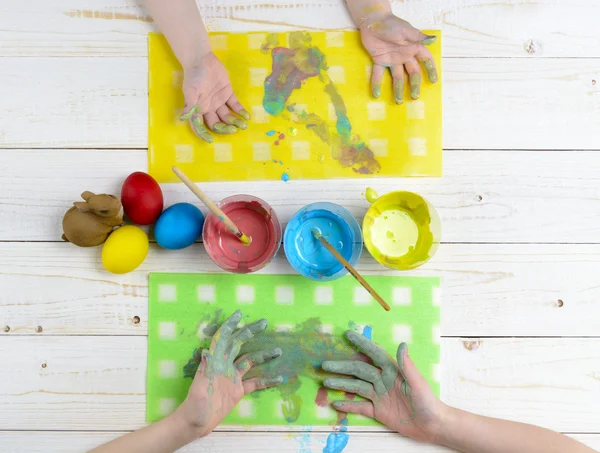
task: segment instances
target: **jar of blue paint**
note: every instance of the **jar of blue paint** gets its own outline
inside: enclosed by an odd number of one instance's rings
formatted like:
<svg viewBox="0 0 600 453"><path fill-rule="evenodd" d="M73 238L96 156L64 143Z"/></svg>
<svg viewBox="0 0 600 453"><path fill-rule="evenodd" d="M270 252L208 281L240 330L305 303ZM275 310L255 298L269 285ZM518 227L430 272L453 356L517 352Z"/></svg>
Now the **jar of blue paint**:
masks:
<svg viewBox="0 0 600 453"><path fill-rule="evenodd" d="M302 275L313 280L322 281L334 280L347 274L347 270L342 266L326 248L322 246L312 233L313 228L319 231L323 236L350 264L354 266L362 253L363 243L361 231L358 223L348 210L336 204L327 202L318 202L306 206L300 210L292 217L285 230L284 237L284 248L287 258L294 269Z"/></svg>

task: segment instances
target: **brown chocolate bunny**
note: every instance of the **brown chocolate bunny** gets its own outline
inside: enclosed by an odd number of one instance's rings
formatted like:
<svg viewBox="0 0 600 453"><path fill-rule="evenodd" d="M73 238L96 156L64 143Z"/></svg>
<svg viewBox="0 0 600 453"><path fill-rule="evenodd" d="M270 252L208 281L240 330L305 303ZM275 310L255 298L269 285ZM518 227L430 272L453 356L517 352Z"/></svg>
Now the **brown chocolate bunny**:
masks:
<svg viewBox="0 0 600 453"><path fill-rule="evenodd" d="M64 233L62 239L81 247L90 247L99 245L105 242L109 235L115 227L123 224L123 210L121 202L116 196L105 194L96 195L88 191L84 191L81 196L85 202L74 202L74 206L67 211L63 219L63 229Z"/></svg>

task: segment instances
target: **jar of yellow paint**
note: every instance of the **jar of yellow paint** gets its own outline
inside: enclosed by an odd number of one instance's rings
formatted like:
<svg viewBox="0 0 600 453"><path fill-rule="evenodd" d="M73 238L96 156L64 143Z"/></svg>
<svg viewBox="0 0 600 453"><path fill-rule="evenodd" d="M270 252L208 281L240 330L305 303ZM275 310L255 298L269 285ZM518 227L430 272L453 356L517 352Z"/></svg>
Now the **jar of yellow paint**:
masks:
<svg viewBox="0 0 600 453"><path fill-rule="evenodd" d="M394 191L379 197L370 187L367 191L367 199L372 203L365 216L363 223L363 230L364 242L368 250L377 261L387 267L398 270L410 270L422 265L434 255L439 245L441 236L441 224L439 216L435 209L426 199L415 193L404 191Z"/></svg>

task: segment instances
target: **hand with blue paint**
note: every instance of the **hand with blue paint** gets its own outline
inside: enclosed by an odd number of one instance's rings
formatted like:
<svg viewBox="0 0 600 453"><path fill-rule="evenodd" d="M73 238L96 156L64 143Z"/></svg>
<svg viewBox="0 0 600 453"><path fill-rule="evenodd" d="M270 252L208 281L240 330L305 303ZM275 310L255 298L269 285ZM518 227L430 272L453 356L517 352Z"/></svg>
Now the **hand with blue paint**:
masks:
<svg viewBox="0 0 600 453"><path fill-rule="evenodd" d="M395 359L373 341L353 331L347 331L346 335L349 341L369 357L373 365L358 360L350 361L324 361L321 368L330 372L350 376L354 378L325 378L324 383L325 387L363 396L367 401L335 401L333 407L340 412L359 414L376 419L401 434L417 440L438 444L465 453L594 453L592 449L567 436L538 426L481 416L451 407L443 403L436 397L410 357L405 343L400 344ZM338 452L342 450L331 449L326 451Z"/></svg>
<svg viewBox="0 0 600 453"><path fill-rule="evenodd" d="M95 453L155 453L172 452L198 438L208 435L229 413L244 396L258 390L269 388L283 383L283 377L265 378L258 377L246 379L243 378L253 367L281 356L282 352L280 348L252 352L238 357L242 345L265 330L268 324L265 318L237 329L243 314L238 310L225 321L213 336L209 350L203 350L201 361L187 396L183 403L172 413L164 419L138 431L124 436L94 450Z"/></svg>
<svg viewBox="0 0 600 453"><path fill-rule="evenodd" d="M425 68L430 82L435 84L438 80L438 74L432 54L426 47L436 41L437 37L426 35L406 21L392 14L391 7L388 0L379 1L371 0L347 0L347 4L357 26L361 32L362 44L371 56L373 61L371 87L374 98L379 98L381 91L381 82L386 68L390 69L393 78L394 96L396 104L403 104L404 97L405 71L408 75L411 99L419 99L422 77L420 62Z"/></svg>
<svg viewBox="0 0 600 453"><path fill-rule="evenodd" d="M179 0L175 2L167 2L163 0L144 0L145 5L159 28L164 34L184 70L183 91L185 102L181 120L188 120L194 132L203 140L211 144L214 140L209 131L225 134L235 133L239 129L245 130L248 126L249 114L240 103L235 95L226 69L212 51L207 32L195 0Z"/></svg>

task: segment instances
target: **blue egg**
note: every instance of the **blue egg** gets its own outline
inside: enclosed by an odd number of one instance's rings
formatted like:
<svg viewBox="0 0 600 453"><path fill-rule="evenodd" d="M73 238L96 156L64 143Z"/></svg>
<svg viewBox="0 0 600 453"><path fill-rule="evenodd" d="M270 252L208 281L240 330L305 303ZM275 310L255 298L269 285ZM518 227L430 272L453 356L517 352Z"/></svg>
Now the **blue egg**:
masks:
<svg viewBox="0 0 600 453"><path fill-rule="evenodd" d="M162 213L155 224L154 235L157 242L161 247L172 250L182 249L189 246L201 237L204 221L204 217L201 211L194 205L187 203L179 203L171 206Z"/></svg>

